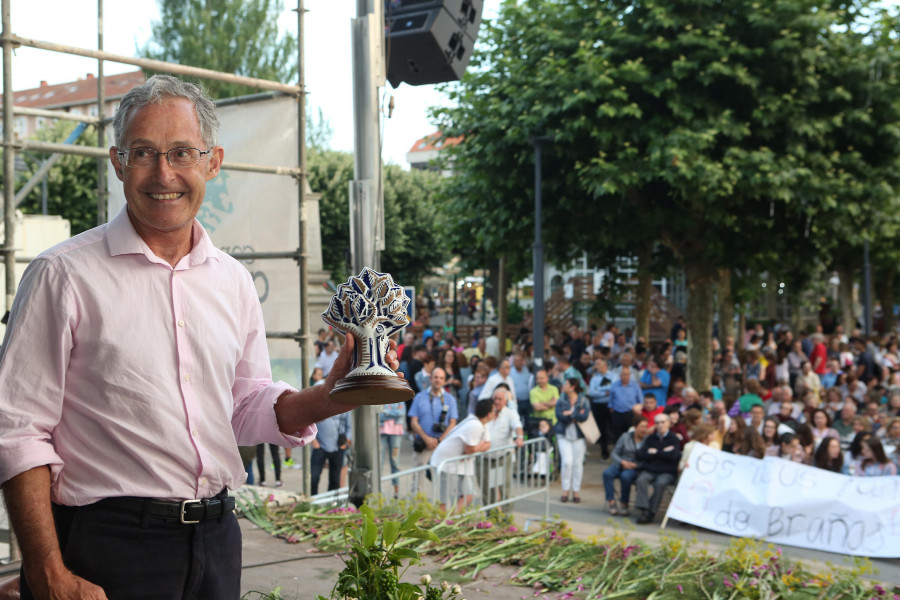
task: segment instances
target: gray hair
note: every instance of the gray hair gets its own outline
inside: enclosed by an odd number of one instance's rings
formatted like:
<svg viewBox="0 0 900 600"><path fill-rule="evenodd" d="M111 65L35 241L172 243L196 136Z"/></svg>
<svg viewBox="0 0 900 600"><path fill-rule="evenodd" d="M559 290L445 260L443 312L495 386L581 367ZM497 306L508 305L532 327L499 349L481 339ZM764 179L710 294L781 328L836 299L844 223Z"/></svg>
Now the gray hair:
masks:
<svg viewBox="0 0 900 600"><path fill-rule="evenodd" d="M169 99L180 98L189 100L193 105L198 119L202 140L207 149L217 145L219 124L216 107L202 89L196 85L168 75L154 75L142 84L129 91L122 99L113 120L116 145L120 147L125 143L126 130L134 114L150 104L160 104Z"/></svg>

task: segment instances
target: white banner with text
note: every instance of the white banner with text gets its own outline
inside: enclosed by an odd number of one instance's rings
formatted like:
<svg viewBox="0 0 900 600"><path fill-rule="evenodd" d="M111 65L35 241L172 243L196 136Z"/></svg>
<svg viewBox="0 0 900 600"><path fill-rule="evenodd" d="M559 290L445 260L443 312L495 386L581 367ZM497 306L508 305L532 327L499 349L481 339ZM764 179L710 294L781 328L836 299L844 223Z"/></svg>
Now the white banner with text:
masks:
<svg viewBox="0 0 900 600"><path fill-rule="evenodd" d="M687 466L681 475L667 512L667 517L735 536L758 538L769 542L851 555L900 559L900 477L851 477L773 457L761 460L723 452L698 444L691 453Z"/></svg>

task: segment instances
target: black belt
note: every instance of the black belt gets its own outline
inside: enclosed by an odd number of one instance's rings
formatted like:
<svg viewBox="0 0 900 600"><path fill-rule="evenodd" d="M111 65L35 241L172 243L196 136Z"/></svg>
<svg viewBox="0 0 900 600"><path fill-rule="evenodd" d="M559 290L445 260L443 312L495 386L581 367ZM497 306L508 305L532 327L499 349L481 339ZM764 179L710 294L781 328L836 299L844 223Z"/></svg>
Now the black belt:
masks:
<svg viewBox="0 0 900 600"><path fill-rule="evenodd" d="M117 497L104 499L94 503L91 507L143 515L146 509L150 516L172 520L185 524L194 524L208 519L219 518L233 511L235 507L235 498L227 496L227 490L214 497L201 499L178 501L168 501L149 498L131 497Z"/></svg>

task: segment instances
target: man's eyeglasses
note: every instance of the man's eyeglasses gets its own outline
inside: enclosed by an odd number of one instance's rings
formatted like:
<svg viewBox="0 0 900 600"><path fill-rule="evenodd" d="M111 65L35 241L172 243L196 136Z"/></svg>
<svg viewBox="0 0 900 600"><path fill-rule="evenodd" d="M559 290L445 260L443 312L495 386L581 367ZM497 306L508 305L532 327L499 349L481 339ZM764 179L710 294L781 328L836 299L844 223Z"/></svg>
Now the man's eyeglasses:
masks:
<svg viewBox="0 0 900 600"><path fill-rule="evenodd" d="M669 421L666 419L655 419L655 423L657 424L666 423Z"/></svg>
<svg viewBox="0 0 900 600"><path fill-rule="evenodd" d="M171 149L165 152L159 152L151 148L139 147L118 150L117 154L121 157L125 166L132 168L146 168L155 166L159 155L165 155L169 165L174 168L189 168L197 165L204 154L211 154L211 150L202 151L197 148L180 147Z"/></svg>

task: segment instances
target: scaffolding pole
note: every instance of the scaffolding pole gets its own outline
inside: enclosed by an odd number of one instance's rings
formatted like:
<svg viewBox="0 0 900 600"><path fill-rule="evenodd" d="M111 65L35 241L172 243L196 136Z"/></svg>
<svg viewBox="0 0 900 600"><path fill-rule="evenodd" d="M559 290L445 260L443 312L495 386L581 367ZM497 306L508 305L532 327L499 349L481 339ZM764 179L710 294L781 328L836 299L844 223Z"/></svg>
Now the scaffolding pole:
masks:
<svg viewBox="0 0 900 600"><path fill-rule="evenodd" d="M298 22L298 53L297 66L299 94L298 101L298 164L300 173L298 180L299 245L297 249L299 269L300 303L300 337L299 341L301 352L301 389L308 387L309 361L309 317L307 293L308 277L307 224L307 215L305 191L307 183L306 162L306 109L304 37L304 0L298 0L297 14ZM302 450L303 484L303 495L311 496L311 451L309 445L303 445Z"/></svg>
<svg viewBox="0 0 900 600"><path fill-rule="evenodd" d="M107 157L97 158L97 226L106 223L107 196L106 176L107 172ZM98 60L98 76L97 80L98 92L97 100L98 112L97 135L98 147L102 148L106 146L105 127L104 121L105 93L104 70L104 60L101 56ZM104 47L103 32L103 0L97 0L97 8L98 50L102 52Z"/></svg>
<svg viewBox="0 0 900 600"><path fill-rule="evenodd" d="M299 86L219 72L213 70L150 59L130 57L97 50L92 50L10 35L9 42L13 44L45 50L132 65L153 71L163 72L237 84L260 89L283 92L295 96L299 95L301 91Z"/></svg>
<svg viewBox="0 0 900 600"><path fill-rule="evenodd" d="M4 141L4 147L10 147L17 151L28 150L38 152L68 154L97 158L109 158L109 150L105 148L46 142L31 140L21 140L9 142ZM301 169L294 167L274 166L229 162L222 163L222 169L235 171L252 172L297 177L301 176Z"/></svg>
<svg viewBox="0 0 900 600"><path fill-rule="evenodd" d="M5 307L7 311L11 308L16 287L15 266L15 203L14 166L15 156L13 122L14 95L12 81L12 55L14 46L11 37L11 0L2 0L0 7L0 21L2 21L2 31L0 35L3 52L3 126L4 154L3 166L4 186L3 192L4 204L4 241L3 248L5 272ZM20 560L20 552L11 523L9 530L10 561Z"/></svg>

